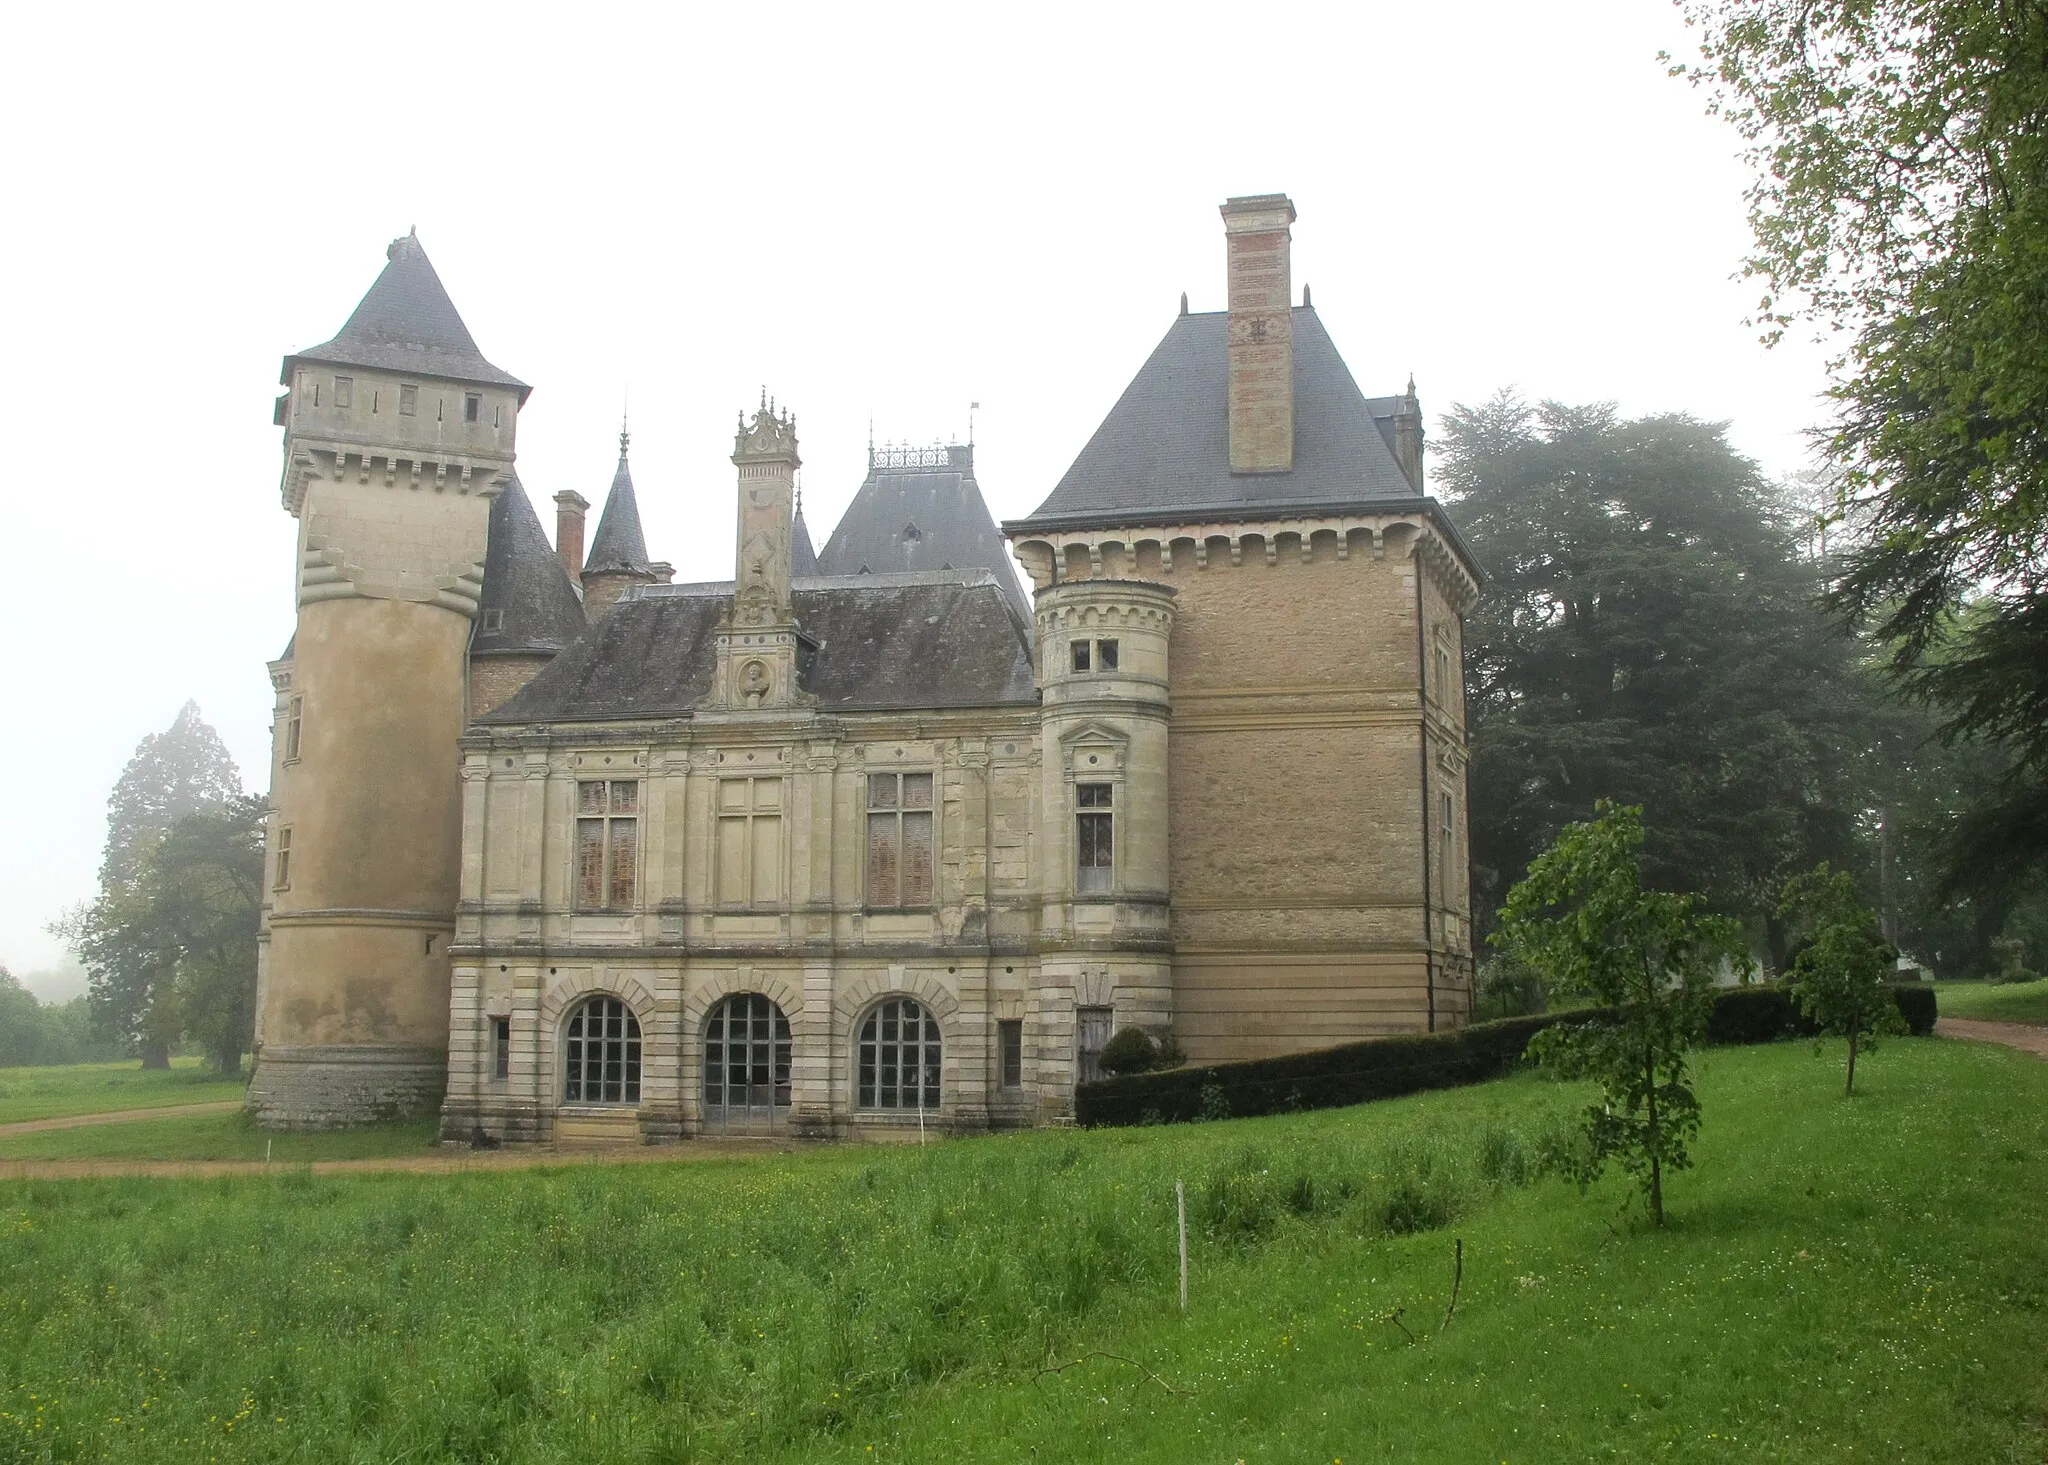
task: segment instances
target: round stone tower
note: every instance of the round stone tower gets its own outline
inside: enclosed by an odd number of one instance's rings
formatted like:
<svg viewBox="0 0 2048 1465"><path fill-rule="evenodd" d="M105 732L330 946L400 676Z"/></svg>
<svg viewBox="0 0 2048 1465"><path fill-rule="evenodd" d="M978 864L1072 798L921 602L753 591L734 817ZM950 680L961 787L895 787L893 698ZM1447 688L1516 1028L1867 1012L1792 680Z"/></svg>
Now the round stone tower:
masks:
<svg viewBox="0 0 2048 1465"><path fill-rule="evenodd" d="M1168 650L1176 592L1165 585L1127 579L1076 579L1047 584L1034 598L1042 708L1041 858L1043 862L1042 971L1048 1002L1044 1018L1050 1048L1063 1052L1060 1029L1070 1022L1078 1076L1092 1076L1091 1057L1115 1030L1134 1025L1161 1036L1172 1027L1168 806Z"/></svg>
<svg viewBox="0 0 2048 1465"><path fill-rule="evenodd" d="M461 790L457 745L465 720L467 647L481 589L490 501L511 479L517 413L529 389L482 358L414 236L393 242L385 269L335 340L287 358L276 419L285 429L283 504L300 522L294 647L278 670L290 713L276 759L270 834L268 948L259 985L255 1067L248 1106L266 1127L329 1127L433 1109L445 1088L449 997L448 942L453 934L460 862Z"/></svg>

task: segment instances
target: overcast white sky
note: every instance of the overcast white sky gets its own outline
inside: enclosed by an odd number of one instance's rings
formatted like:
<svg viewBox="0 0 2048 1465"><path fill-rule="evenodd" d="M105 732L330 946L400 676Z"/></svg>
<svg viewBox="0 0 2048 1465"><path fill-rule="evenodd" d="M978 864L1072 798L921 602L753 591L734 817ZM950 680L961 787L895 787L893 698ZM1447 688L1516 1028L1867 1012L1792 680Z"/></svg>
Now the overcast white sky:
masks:
<svg viewBox="0 0 2048 1465"><path fill-rule="evenodd" d="M5 714L0 723L0 961L23 973L58 960L44 924L93 891L108 790L137 742L195 697L258 787L267 775L268 660L290 635L293 525L277 502L280 433L270 422L281 356L331 336L382 267L386 242L413 225L486 356L536 387L519 423L520 471L538 506L565 487L601 503L629 390L635 475L651 551L688 579L730 576L733 415L766 388L798 414L807 516L820 543L861 479L870 413L881 438L923 441L960 434L977 399L979 477L998 517L1025 514L1044 496L1173 318L1183 289L1197 311L1223 306L1221 199L1284 190L1297 204L1293 264L1367 394L1395 392L1413 371L1428 417L1498 390L1729 420L1734 442L1777 474L1800 467L1823 376L1815 347L1760 348L1741 320L1756 291L1731 279L1747 241L1736 139L1656 57L1690 45L1674 8L1654 0L1320 5L820 6L29 6L11 15L0 188L12 224L0 238L0 412L10 469L0 546Z"/></svg>

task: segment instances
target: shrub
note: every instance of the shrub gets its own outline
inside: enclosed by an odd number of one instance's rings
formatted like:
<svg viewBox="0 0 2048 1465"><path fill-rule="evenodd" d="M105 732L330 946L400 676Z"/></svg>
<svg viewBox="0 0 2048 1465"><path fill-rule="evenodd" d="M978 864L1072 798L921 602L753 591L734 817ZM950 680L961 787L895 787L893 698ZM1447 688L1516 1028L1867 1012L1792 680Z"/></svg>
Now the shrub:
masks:
<svg viewBox="0 0 2048 1465"><path fill-rule="evenodd" d="M1595 1008L1476 1023L1453 1031L1376 1039L1278 1057L1120 1076L1080 1085L1076 1091L1076 1121L1085 1126L1197 1121L1335 1107L1480 1082L1514 1070L1533 1035L1556 1023L1601 1021L1605 1010ZM1751 986L1718 991L1707 1025L1707 1043L1733 1046L1816 1034L1781 986ZM1912 1036L1930 1036L1936 1019L1936 994L1931 987L1901 984L1891 989Z"/></svg>
<svg viewBox="0 0 2048 1465"><path fill-rule="evenodd" d="M1159 1050L1153 1039L1142 1028L1127 1026L1117 1031L1104 1047L1099 1056L1100 1067L1106 1074L1119 1075L1144 1073L1158 1066Z"/></svg>

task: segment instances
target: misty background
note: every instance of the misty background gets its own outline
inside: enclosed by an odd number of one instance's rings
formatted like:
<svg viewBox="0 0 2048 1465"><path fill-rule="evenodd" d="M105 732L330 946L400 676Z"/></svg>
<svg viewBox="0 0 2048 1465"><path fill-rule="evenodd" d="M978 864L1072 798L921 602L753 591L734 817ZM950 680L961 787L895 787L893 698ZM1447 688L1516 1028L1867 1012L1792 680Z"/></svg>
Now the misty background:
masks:
<svg viewBox="0 0 2048 1465"><path fill-rule="evenodd" d="M976 400L977 475L998 519L1026 514L1048 492L1178 311L1223 308L1222 199L1283 190L1297 203L1293 265L1368 396L1396 392L1413 372L1428 419L1499 390L1730 420L1732 442L1778 476L1804 466L1825 346L1797 339L1766 353L1742 319L1760 291L1733 278L1748 242L1736 135L1657 59L1692 46L1674 7L1637 0L1583 0L1573 5L672 7L30 9L11 17L5 185L0 413L12 462L0 567L6 717L0 719L0 959L52 1000L72 995L48 922L94 892L108 791L136 745L195 697L257 790L266 782L271 695L264 668L290 637L294 524L278 505L280 430L270 424L281 356L331 337L382 267L387 241L414 226L483 353L536 388L519 422L519 472L537 506L567 487L602 505L629 396L633 468L650 550L688 580L730 576L733 422L766 389L798 415L806 517L820 545L864 475L870 420L877 441L959 440Z"/></svg>

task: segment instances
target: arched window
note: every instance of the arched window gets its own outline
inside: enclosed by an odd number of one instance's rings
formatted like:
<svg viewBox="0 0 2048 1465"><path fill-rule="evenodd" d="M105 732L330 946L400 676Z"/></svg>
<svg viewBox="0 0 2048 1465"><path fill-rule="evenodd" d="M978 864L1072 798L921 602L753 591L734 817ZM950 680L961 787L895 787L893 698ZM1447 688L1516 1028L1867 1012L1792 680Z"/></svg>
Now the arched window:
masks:
<svg viewBox="0 0 2048 1465"><path fill-rule="evenodd" d="M588 999L573 1010L566 1029L564 1101L594 1103L638 1103L640 1098L641 1032L636 1016L616 997L601 996Z"/></svg>
<svg viewBox="0 0 2048 1465"><path fill-rule="evenodd" d="M863 1109L902 1110L935 1109L940 1106L941 1042L938 1021L926 1006L910 998L890 998L871 1008L859 1030L857 1103Z"/></svg>
<svg viewBox="0 0 2048 1465"><path fill-rule="evenodd" d="M722 1125L775 1122L790 1105L791 1029L780 1006L762 994L741 994L726 998L712 1010L705 1025L704 1116L707 1123Z"/></svg>

